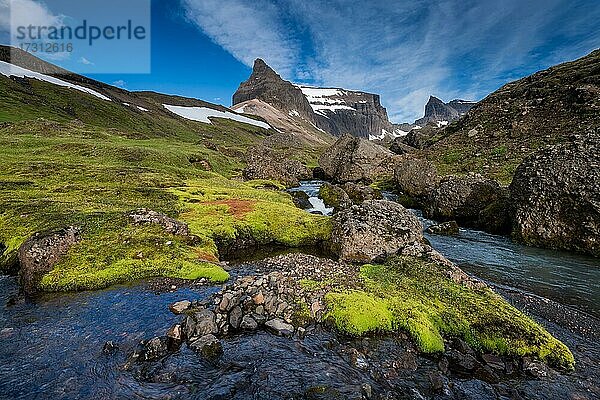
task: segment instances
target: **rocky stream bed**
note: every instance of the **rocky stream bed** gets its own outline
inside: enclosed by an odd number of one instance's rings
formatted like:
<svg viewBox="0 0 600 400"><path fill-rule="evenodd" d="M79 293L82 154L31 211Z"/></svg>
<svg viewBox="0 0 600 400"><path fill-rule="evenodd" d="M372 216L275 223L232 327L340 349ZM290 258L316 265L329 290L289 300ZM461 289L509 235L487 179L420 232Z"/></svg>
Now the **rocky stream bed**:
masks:
<svg viewBox="0 0 600 400"><path fill-rule="evenodd" d="M571 373L557 372L534 360L477 355L462 340L449 341L445 353L423 356L408 335L369 335L360 339L344 336L322 324L310 324L298 330L296 319L308 316L319 320L323 312L322 291L310 282L346 283L354 269L325 258L288 251L283 254L262 254L228 263L231 280L224 287L162 279L98 291L56 295L46 295L26 300L19 296L15 278L0 277L0 345L0 398L15 399L37 398L266 399L589 399L600 398L600 366L598 288L600 281L597 259L543 250L527 250L499 236L463 229L455 236L427 235L432 246L466 271L482 279L511 303L529 314L572 350L577 368ZM329 212L315 198L319 182L304 183L303 187L309 195L312 211ZM140 347L140 341L163 337L168 330L173 339L178 333L190 338L190 346L159 339ZM175 316L189 306L207 310L203 318L192 314ZM300 296L310 305L307 310L296 310L292 304ZM192 344L209 335L212 342ZM288 281L297 282L292 292Z"/></svg>

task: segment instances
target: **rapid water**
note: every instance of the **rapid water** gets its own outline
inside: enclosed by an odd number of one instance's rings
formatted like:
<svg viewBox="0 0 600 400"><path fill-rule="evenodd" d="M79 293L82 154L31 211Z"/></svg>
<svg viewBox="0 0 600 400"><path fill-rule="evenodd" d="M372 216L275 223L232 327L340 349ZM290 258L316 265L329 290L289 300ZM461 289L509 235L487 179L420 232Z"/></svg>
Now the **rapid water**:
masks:
<svg viewBox="0 0 600 400"><path fill-rule="evenodd" d="M33 300L22 300L15 277L0 277L0 399L78 399L82 398L141 399L244 399L361 398L365 384L378 394L393 389L396 398L419 398L429 387L428 373L437 370L437 362L419 357L417 371L404 373L394 366L407 361L406 349L389 337L354 340L342 338L331 332L321 331L300 341L281 338L265 333L237 336L223 340L224 356L217 362L207 362L183 346L180 352L161 361L130 370L123 370L126 360L140 340L163 334L179 318L168 312L168 305L177 300L206 298L220 288L194 286L158 295L142 283L83 293L46 295ZM503 237L462 228L458 236L427 235L435 248L474 275L494 283L500 283L549 298L595 315L600 315L599 303L600 268L596 259L570 254L520 246ZM577 352L576 356L584 376L561 375L553 386L541 381L510 382L506 384L518 386L533 398L559 398L597 376L598 347L595 342L582 339L552 324L555 334ZM464 398L484 399L496 397L488 385L476 380L459 380L453 384L465 392ZM370 356L369 363L379 360L377 365L353 361L349 354L361 345ZM250 261L235 267L231 276L252 273L257 267ZM317 198L319 181L310 181L295 190L305 190L311 198ZM117 351L102 352L106 341L113 341L118 347ZM331 211L311 201L314 207L325 214ZM425 226L433 222L422 220Z"/></svg>

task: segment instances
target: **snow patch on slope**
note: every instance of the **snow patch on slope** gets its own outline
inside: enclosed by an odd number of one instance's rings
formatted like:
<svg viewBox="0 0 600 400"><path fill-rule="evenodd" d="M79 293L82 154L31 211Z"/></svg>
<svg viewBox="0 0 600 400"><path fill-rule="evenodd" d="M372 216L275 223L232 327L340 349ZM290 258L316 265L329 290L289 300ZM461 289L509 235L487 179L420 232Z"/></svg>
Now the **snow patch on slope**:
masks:
<svg viewBox="0 0 600 400"><path fill-rule="evenodd" d="M234 113L225 111L221 111L205 107L191 107L163 104L164 107L175 114L187 119L209 124L211 123L210 118L221 118L233 120L239 122L256 126L266 129L270 129L270 125L264 122L259 121Z"/></svg>
<svg viewBox="0 0 600 400"><path fill-rule="evenodd" d="M28 70L24 68L2 61L0 61L0 74L8 77L13 76L22 78L26 77L43 81L60 86L70 88L87 93L106 101L111 101L111 99L100 93L89 88L67 82L51 76Z"/></svg>
<svg viewBox="0 0 600 400"><path fill-rule="evenodd" d="M349 106L346 101L338 97L347 95L347 91L335 88L318 88L307 86L297 86L302 92L308 101L313 111L325 116L327 116L327 112L335 112L339 110L346 110L357 111L354 107Z"/></svg>

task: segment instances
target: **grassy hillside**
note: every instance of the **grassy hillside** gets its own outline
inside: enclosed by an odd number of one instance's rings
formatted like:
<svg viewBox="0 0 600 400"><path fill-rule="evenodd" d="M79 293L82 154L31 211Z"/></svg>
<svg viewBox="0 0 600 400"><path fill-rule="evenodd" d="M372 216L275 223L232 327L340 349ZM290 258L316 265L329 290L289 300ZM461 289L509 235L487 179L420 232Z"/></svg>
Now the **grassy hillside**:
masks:
<svg viewBox="0 0 600 400"><path fill-rule="evenodd" d="M84 240L72 248L68 256L41 282L44 290L66 290L104 287L117 282L158 275L185 278L207 277L216 280L226 279L226 274L212 263L218 260L217 243L229 243L239 236L250 236L260 243L274 242L292 246L314 244L329 236L328 218L310 215L296 208L287 194L272 190L256 189L262 182L243 183L225 178L235 176L243 165L240 159L227 154L232 149L214 150L198 143L195 139L134 137L127 133L86 125L79 122L62 123L39 119L4 124L0 130L0 218L0 241L5 249L1 261L6 268L18 248L33 233L74 225L82 227ZM156 227L131 225L125 216L128 211L144 207L187 221L197 239L193 241L168 235ZM261 133L250 133L233 124L214 125L230 135L244 135L246 140L260 140ZM225 142L232 141L231 137L212 137Z"/></svg>
<svg viewBox="0 0 600 400"><path fill-rule="evenodd" d="M495 178L505 183L510 182L514 171L524 158L542 146L567 140L570 135L586 131L600 131L600 50L596 50L583 58L555 66L504 86L481 101L462 119L450 125L432 140L434 144L425 151L426 156L437 164L439 171L445 174L454 173L478 172Z"/></svg>

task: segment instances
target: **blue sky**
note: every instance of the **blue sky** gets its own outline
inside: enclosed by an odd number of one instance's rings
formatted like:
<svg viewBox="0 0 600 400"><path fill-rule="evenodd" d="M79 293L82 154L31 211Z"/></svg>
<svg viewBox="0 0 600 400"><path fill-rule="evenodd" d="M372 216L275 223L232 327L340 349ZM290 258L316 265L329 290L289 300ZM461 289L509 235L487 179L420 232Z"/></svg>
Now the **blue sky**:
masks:
<svg viewBox="0 0 600 400"><path fill-rule="evenodd" d="M115 83L130 90L151 90L194 97L227 105L240 82L248 78L254 58L263 58L286 79L315 85L336 86L379 93L393 122L411 121L421 116L428 97L433 94L447 101L456 98L479 100L505 83L558 63L578 58L600 47L600 2L596 0L476 0L419 1L289 0L182 0L160 1L152 1L151 74L93 74L94 61L114 54L90 54L87 75L109 83ZM8 0L0 0L0 40L6 42L6 16L1 14L8 6ZM80 57L76 59L56 59L51 61L68 68L82 62ZM51 15L56 15L51 0L39 4Z"/></svg>

